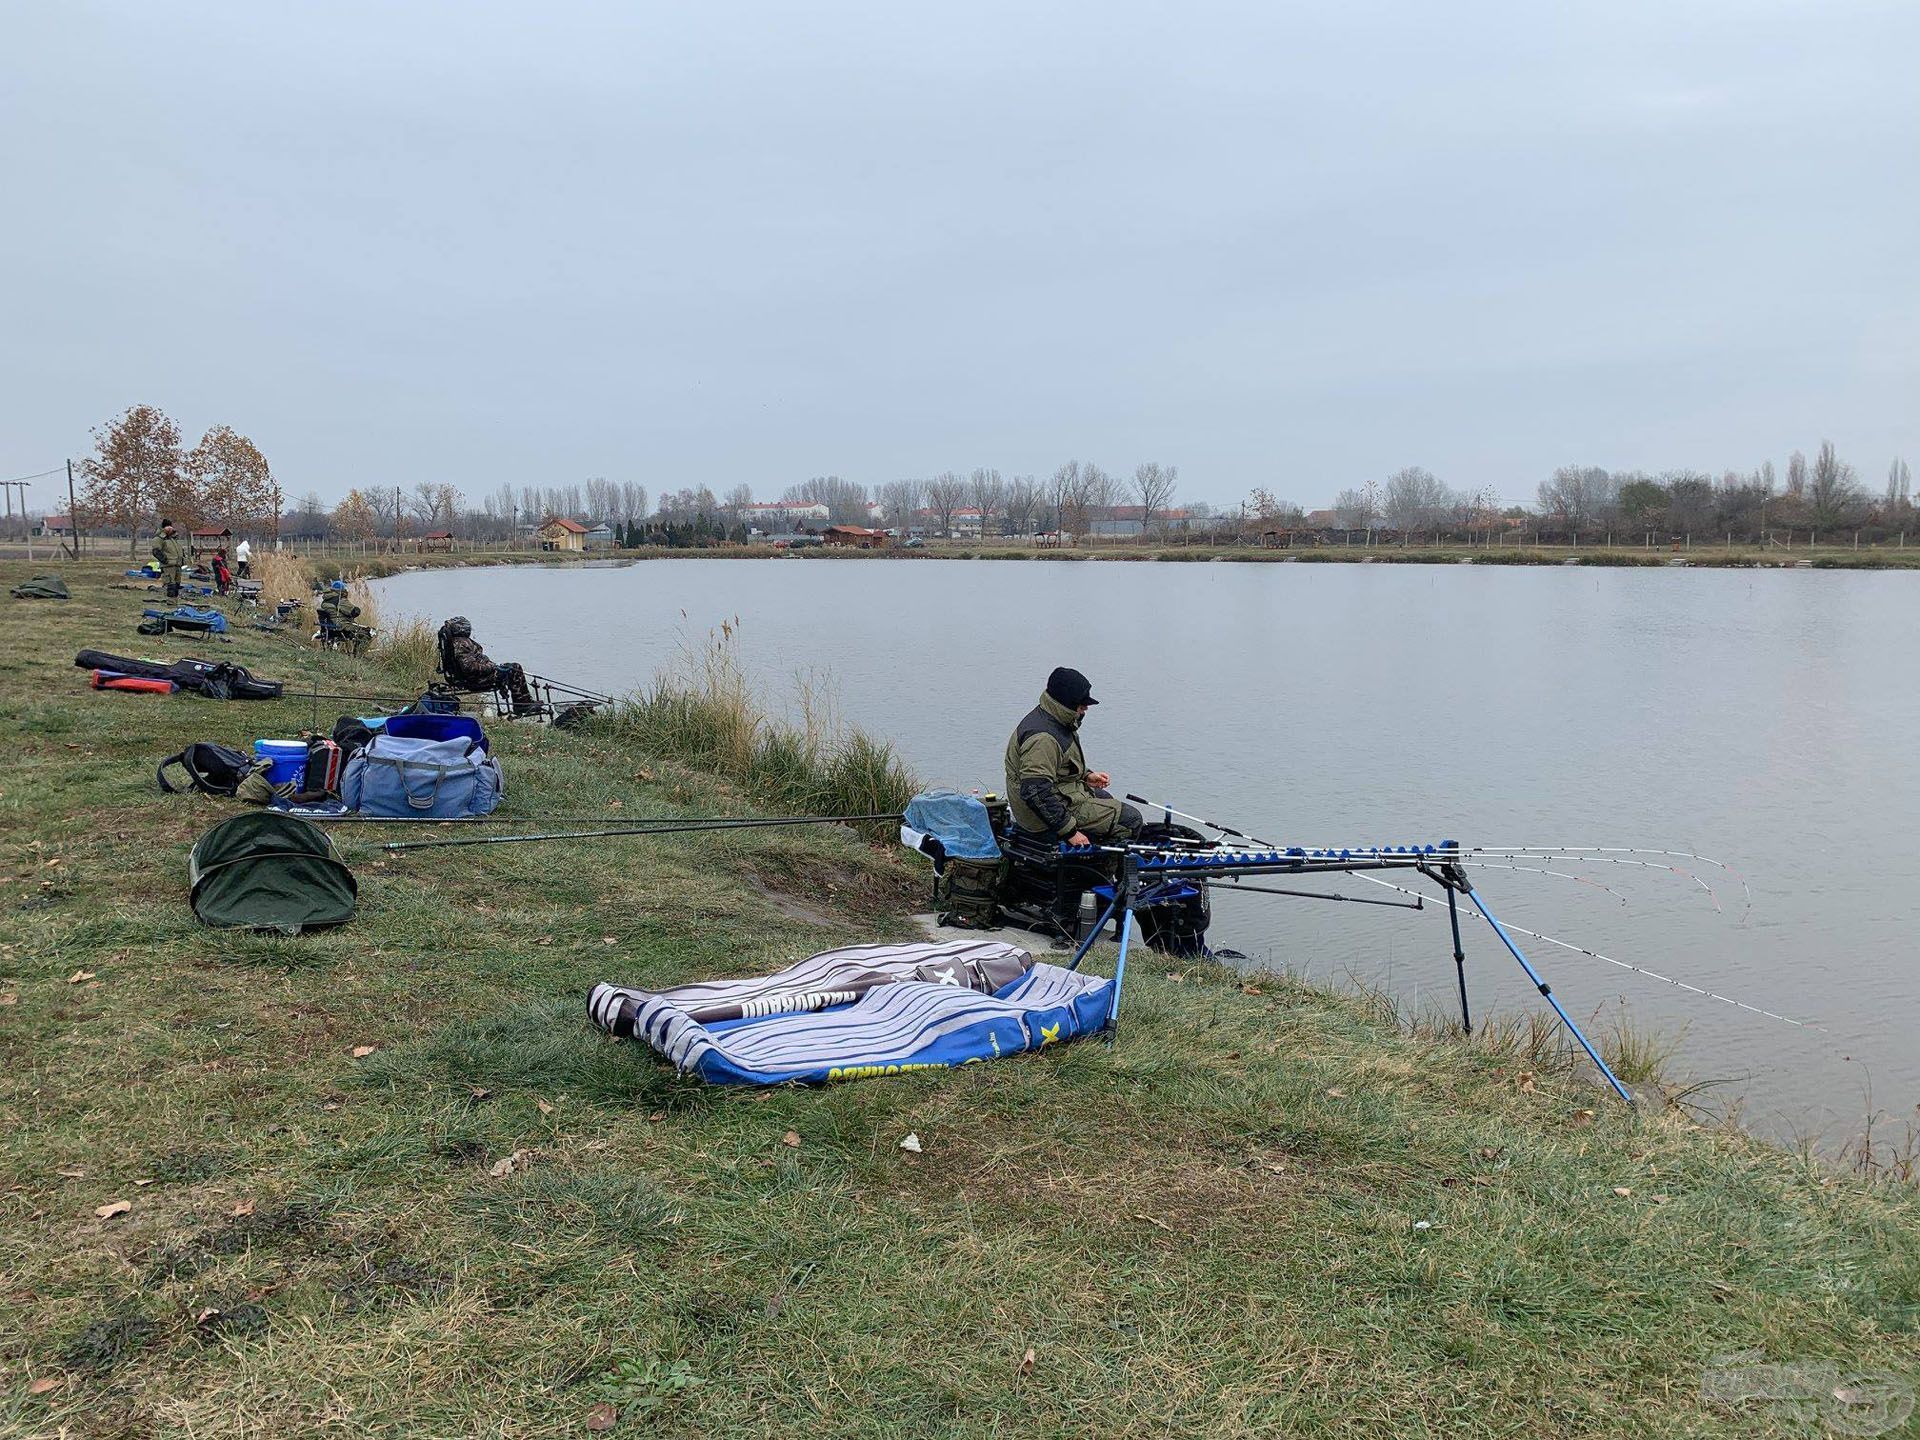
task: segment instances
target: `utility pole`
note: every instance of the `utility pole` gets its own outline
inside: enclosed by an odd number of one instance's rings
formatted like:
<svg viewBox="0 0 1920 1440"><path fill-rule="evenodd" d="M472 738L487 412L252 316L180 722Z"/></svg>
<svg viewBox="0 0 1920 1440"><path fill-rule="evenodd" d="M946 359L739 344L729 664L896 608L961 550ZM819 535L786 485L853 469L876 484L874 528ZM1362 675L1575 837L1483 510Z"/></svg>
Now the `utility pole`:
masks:
<svg viewBox="0 0 1920 1440"><path fill-rule="evenodd" d="M70 507L68 516L72 558L77 562L80 557L81 541L79 527L79 513L74 490L73 465L70 459L65 462L70 501Z"/></svg>

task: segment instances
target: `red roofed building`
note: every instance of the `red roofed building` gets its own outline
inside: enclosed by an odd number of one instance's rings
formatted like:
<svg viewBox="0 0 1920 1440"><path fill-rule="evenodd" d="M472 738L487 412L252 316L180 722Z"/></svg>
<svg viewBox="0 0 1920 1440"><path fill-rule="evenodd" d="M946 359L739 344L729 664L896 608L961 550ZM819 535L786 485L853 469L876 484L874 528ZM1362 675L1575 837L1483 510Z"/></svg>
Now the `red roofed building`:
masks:
<svg viewBox="0 0 1920 1440"><path fill-rule="evenodd" d="M535 533L542 549L553 551L579 551L584 549L587 528L567 517L551 517L540 526Z"/></svg>

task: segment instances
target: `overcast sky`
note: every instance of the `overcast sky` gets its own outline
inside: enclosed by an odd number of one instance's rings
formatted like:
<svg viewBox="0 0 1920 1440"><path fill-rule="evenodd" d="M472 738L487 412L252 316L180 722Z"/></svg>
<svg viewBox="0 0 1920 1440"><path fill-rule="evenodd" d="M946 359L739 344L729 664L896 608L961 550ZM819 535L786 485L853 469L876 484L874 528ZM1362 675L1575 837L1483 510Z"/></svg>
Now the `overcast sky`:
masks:
<svg viewBox="0 0 1920 1440"><path fill-rule="evenodd" d="M765 498L814 473L878 482L982 465L1043 474L1074 456L1127 474L1142 459L1179 465L1184 495L1232 503L1257 484L1306 505L1407 464L1522 500L1554 466L1746 468L1831 436L1877 490L1896 452L1920 463L1920 4L1905 0L1274 4L653 5L13 3L0 10L0 154L8 219L0 229L0 479L86 453L89 430L136 401L161 405L189 434L226 421L257 441L289 492L448 479L467 492L604 475L661 488L748 483Z"/></svg>

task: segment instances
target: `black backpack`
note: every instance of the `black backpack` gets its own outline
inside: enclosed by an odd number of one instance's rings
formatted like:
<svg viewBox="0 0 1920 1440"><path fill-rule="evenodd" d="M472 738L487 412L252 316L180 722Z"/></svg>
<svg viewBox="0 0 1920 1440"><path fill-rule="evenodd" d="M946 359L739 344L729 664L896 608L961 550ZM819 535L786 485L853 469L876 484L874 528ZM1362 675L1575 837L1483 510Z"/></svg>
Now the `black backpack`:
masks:
<svg viewBox="0 0 1920 1440"><path fill-rule="evenodd" d="M263 763L254 757L212 742L194 742L177 754L163 761L157 770L156 777L162 790L171 795L191 791L226 797L234 796L242 780ZM169 783L166 771L177 765L185 771L189 785L177 788Z"/></svg>

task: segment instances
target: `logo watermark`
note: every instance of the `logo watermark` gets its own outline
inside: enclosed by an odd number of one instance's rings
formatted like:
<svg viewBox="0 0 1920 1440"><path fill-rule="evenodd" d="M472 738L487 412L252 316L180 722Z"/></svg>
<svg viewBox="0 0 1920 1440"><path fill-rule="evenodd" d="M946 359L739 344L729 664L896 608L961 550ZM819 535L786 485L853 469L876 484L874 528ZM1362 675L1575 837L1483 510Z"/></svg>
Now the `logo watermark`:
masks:
<svg viewBox="0 0 1920 1440"><path fill-rule="evenodd" d="M1762 1363L1762 1351L1756 1350L1715 1356L1702 1374L1701 1395L1703 1403L1733 1406L1757 1400L1791 1406L1805 1432L1867 1437L1883 1435L1902 1425L1915 1410L1916 1398L1912 1384L1886 1374L1845 1374L1832 1362L1804 1361L1774 1364Z"/></svg>

